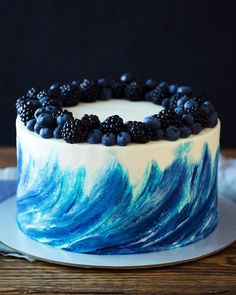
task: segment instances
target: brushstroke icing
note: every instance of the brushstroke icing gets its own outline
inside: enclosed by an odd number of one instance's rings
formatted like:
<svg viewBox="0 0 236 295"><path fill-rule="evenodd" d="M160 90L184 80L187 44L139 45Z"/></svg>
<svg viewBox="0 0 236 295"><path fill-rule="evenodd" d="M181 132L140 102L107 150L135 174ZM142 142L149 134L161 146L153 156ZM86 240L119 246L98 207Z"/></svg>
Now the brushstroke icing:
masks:
<svg viewBox="0 0 236 295"><path fill-rule="evenodd" d="M56 152L50 154L47 161L41 159L34 156L18 136L18 159L19 179L17 197L17 220L19 228L29 237L42 243L73 252L107 254L124 254L152 252L170 249L189 244L206 237L216 227L218 218L217 205L217 174L219 147L213 156L207 141L202 147L200 158L196 162L191 155L193 145L192 141L181 143L174 150L173 160L165 167L161 167L155 159L148 161L139 178L134 181L130 179L130 169L120 162L115 153L93 171L93 176L86 165L80 165L76 167L62 166L58 160Z"/></svg>

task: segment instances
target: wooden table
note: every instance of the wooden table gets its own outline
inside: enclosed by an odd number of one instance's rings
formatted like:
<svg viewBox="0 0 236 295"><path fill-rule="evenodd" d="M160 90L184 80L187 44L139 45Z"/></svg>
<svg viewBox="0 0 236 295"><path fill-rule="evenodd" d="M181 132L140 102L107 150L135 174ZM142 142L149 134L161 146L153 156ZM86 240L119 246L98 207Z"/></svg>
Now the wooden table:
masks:
<svg viewBox="0 0 236 295"><path fill-rule="evenodd" d="M39 262L31 263L21 259L0 256L0 294L81 294L177 294L223 294L236 295L236 243L222 251L206 258L180 265L156 269L124 270L113 270L91 269L77 268L55 265L43 262ZM0 148L0 167L16 165L15 148ZM232 156L236 157L236 150L223 150L225 156Z"/></svg>

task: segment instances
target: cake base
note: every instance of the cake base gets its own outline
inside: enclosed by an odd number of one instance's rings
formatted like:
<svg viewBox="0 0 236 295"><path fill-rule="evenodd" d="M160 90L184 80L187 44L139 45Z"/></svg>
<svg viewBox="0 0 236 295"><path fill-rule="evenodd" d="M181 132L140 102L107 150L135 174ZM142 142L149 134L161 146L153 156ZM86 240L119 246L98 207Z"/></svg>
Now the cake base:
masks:
<svg viewBox="0 0 236 295"><path fill-rule="evenodd" d="M105 255L83 254L74 253L57 249L42 244L30 239L19 230L16 223L16 196L0 203L0 239L2 243L18 252L46 262L80 267L93 268L146 268L159 267L178 264L196 260L215 253L225 248L236 240L236 221L235 216L236 208L236 204L224 197L219 197L219 223L216 229L208 236L202 240L187 246L176 248L176 249L144 254L118 255Z"/></svg>

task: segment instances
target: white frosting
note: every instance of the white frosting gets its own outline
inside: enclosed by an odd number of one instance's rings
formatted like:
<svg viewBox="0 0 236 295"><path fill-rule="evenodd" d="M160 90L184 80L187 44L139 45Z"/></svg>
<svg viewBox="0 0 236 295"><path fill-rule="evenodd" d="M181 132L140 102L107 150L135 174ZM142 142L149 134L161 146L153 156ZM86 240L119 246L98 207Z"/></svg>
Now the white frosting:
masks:
<svg viewBox="0 0 236 295"><path fill-rule="evenodd" d="M33 157L42 161L50 161L51 157L56 156L61 166L70 169L75 169L81 166L85 166L90 172L91 182L96 169L102 169L105 163L110 163L114 158L119 160L122 165L128 170L131 183L137 182L142 176L147 164L154 160L158 163L159 167L163 169L169 165L174 159L176 150L182 143L191 143L191 148L189 155L193 161L199 161L204 144L207 143L213 157L214 157L219 143L220 121L214 129L204 129L199 135L193 135L186 139L180 139L174 142L164 140L158 141L151 141L146 144L130 144L124 147L117 146L107 147L101 144L94 145L85 143L73 144L69 144L61 139L44 139L35 133L28 131L25 126L21 123L20 119L17 119L17 136L19 137L24 149L28 151ZM114 114L118 114L126 120L142 120L148 115L156 113L162 108L147 102L131 102L123 100L109 100L111 101L92 103L93 104L84 103L70 109L76 117L81 118L84 113L97 114L103 120L108 116Z"/></svg>

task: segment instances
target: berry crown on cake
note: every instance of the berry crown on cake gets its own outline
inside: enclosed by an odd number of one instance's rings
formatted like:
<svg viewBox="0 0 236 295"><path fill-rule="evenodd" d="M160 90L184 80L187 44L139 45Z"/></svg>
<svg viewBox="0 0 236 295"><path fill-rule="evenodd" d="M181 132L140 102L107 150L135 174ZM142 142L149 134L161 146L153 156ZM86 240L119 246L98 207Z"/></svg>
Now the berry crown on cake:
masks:
<svg viewBox="0 0 236 295"><path fill-rule="evenodd" d="M145 81L140 79L135 78L131 73L125 73L119 80L99 79L95 81L86 79L80 80L76 80L66 84L55 83L46 90L37 91L35 88L31 88L25 95L17 99L16 104L17 113L22 121L26 126L28 130L35 132L44 138L53 138L58 139L62 138L67 142L72 144L75 143L86 142L92 144L96 144L101 143L107 146L112 146L116 144L122 146L127 146L130 142L139 143L146 143L152 140L164 140L174 141L180 138L186 138L193 134L199 134L203 128L213 128L217 125L218 119L218 115L213 105L203 93L193 91L191 87L187 86L178 86L174 84L170 85L166 82L159 83L155 80L149 79ZM97 100L108 100L113 98L119 99L126 99L132 101L148 101L164 107L158 114L151 115L145 118L144 122L132 121L124 122L120 116L114 115L101 122L98 116L85 114L82 118L74 118L72 113L64 108L74 106L81 102L94 102Z"/></svg>

